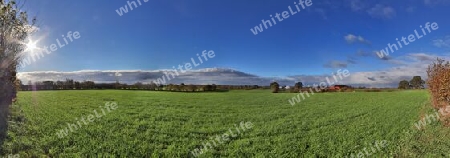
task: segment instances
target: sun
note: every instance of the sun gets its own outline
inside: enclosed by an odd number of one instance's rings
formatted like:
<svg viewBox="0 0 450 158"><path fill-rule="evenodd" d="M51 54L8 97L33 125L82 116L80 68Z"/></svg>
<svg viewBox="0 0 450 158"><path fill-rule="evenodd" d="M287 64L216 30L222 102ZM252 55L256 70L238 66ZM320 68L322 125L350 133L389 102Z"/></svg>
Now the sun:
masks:
<svg viewBox="0 0 450 158"><path fill-rule="evenodd" d="M22 43L25 47L24 51L22 52L26 52L33 53L36 51L40 50L40 49L37 44L40 41L38 40L32 40L30 37L28 40L28 43Z"/></svg>
<svg viewBox="0 0 450 158"><path fill-rule="evenodd" d="M37 41L33 42L31 39L26 45L26 51L31 51L31 52L36 49L37 49L37 45L36 47Z"/></svg>

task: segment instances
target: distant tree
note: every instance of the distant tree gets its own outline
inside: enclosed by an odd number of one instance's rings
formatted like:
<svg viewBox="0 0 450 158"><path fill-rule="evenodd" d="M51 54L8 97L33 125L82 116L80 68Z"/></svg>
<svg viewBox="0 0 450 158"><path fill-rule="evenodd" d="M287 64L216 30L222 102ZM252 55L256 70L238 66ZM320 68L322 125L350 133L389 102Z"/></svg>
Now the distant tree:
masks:
<svg viewBox="0 0 450 158"><path fill-rule="evenodd" d="M180 86L175 84L175 85L172 86L172 91L180 91Z"/></svg>
<svg viewBox="0 0 450 158"><path fill-rule="evenodd" d="M156 90L158 87L153 81L150 83L150 90Z"/></svg>
<svg viewBox="0 0 450 158"><path fill-rule="evenodd" d="M303 83L301 82L297 82L294 87L294 88L301 89L303 88Z"/></svg>
<svg viewBox="0 0 450 158"><path fill-rule="evenodd" d="M424 87L425 81L421 79L421 76L414 76L409 83L410 83L411 86L415 89L425 88Z"/></svg>
<svg viewBox="0 0 450 158"><path fill-rule="evenodd" d="M65 83L64 81L65 89L73 90L74 86L74 80L72 79L66 79Z"/></svg>
<svg viewBox="0 0 450 158"><path fill-rule="evenodd" d="M43 81L44 87L44 89L49 90L53 90L56 88L54 87L55 85L53 81Z"/></svg>
<svg viewBox="0 0 450 158"><path fill-rule="evenodd" d="M187 91L191 91L192 92L196 91L197 88L198 87L192 84L191 84L187 86Z"/></svg>
<svg viewBox="0 0 450 158"><path fill-rule="evenodd" d="M95 82L91 81L83 81L81 84L84 90L85 89L94 89L95 87Z"/></svg>
<svg viewBox="0 0 450 158"><path fill-rule="evenodd" d="M58 80L56 83L56 89L62 90L63 88L64 90L64 82Z"/></svg>
<svg viewBox="0 0 450 158"><path fill-rule="evenodd" d="M273 82L270 84L271 90L272 88L272 93L278 93L279 91L279 84L277 82Z"/></svg>
<svg viewBox="0 0 450 158"><path fill-rule="evenodd" d="M212 84L211 87L211 91L216 91L217 89L217 85L216 84Z"/></svg>
<svg viewBox="0 0 450 158"><path fill-rule="evenodd" d="M122 89L122 86L118 80L116 80L116 82L114 84L115 89Z"/></svg>
<svg viewBox="0 0 450 158"><path fill-rule="evenodd" d="M169 84L168 86L167 84L166 90L171 91L172 91L174 85L173 84Z"/></svg>
<svg viewBox="0 0 450 158"><path fill-rule="evenodd" d="M293 92L300 92L303 87L303 83L302 82L298 82L294 85Z"/></svg>
<svg viewBox="0 0 450 158"><path fill-rule="evenodd" d="M184 83L181 83L179 87L180 89L180 91L186 91L186 87Z"/></svg>
<svg viewBox="0 0 450 158"><path fill-rule="evenodd" d="M193 92L197 91L198 87L199 86L193 85L191 83L192 88L192 92Z"/></svg>
<svg viewBox="0 0 450 158"><path fill-rule="evenodd" d="M203 87L204 91L212 91L212 86L210 85L206 85Z"/></svg>
<svg viewBox="0 0 450 158"><path fill-rule="evenodd" d="M407 80L403 80L399 82L398 90L399 89L409 89L410 85L408 81Z"/></svg>
<svg viewBox="0 0 450 158"><path fill-rule="evenodd" d="M141 82L137 82L133 85L135 89L143 89L143 83Z"/></svg>
<svg viewBox="0 0 450 158"><path fill-rule="evenodd" d="M74 84L74 88L77 89L81 89L81 85L79 81L75 81Z"/></svg>
<svg viewBox="0 0 450 158"><path fill-rule="evenodd" d="M35 82L33 83L35 84L33 84L35 88L35 90L40 90L44 89L44 86L43 82L37 81Z"/></svg>

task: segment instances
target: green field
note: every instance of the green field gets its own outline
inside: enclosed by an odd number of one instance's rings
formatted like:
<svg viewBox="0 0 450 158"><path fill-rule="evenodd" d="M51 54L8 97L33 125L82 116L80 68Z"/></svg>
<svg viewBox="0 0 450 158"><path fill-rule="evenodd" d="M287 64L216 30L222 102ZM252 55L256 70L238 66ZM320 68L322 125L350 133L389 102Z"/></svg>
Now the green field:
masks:
<svg viewBox="0 0 450 158"><path fill-rule="evenodd" d="M426 130L418 131L413 124L419 120L421 114L433 113L428 107L428 93L424 91L333 93L316 94L292 107L287 100L296 95L291 93L277 94L259 90L243 91L234 91L218 93L180 93L141 91L122 91L106 90L104 91L54 91L20 92L18 101L12 108L13 114L9 129L9 137L3 145L2 155L18 154L22 157L40 156L61 157L83 157L97 155L121 157L193 157L191 151L202 146L211 137L224 134L242 121L252 123L253 127L228 141L209 150L199 157L343 157L358 153L372 146L374 142L386 140L388 145L375 153L376 157L404 157L447 156L450 151L449 130L440 126L438 122L426 126ZM57 137L57 131L67 127L67 123L75 123L75 118L89 115L110 100L117 102L118 108L62 138Z"/></svg>

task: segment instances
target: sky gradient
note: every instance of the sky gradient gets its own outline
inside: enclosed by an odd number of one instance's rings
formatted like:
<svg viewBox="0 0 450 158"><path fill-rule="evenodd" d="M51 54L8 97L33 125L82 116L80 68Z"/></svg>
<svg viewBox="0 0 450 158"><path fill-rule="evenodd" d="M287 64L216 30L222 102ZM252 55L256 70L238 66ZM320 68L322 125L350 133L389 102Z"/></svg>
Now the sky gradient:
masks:
<svg viewBox="0 0 450 158"><path fill-rule="evenodd" d="M397 82L408 73L412 76L417 75L425 76L425 68L435 57L448 58L450 47L450 21L448 20L450 0L413 0L397 1L341 0L337 1L325 0L312 0L312 5L297 13L256 35L250 31L264 20L269 20L271 15L288 11L288 7L301 2L291 0L237 1L204 1L194 0L190 1L172 0L167 1L141 0L141 5L120 16L115 10L127 6L127 1L122 0L100 1L89 1L85 0L73 1L42 0L38 1L28 1L24 9L37 17L39 31L31 37L35 40L42 39L37 43L38 47L49 46L68 32L78 31L82 37L21 69L22 77L27 72L48 71L68 72L86 70L116 71L131 70L154 71L171 68L186 63L204 50L214 50L216 57L194 69L213 68L231 69L264 78L275 78L302 80L299 76L317 76L330 75L340 69L347 69L354 74L361 74L354 82L359 82L364 84L390 78L389 82ZM381 60L375 53L383 49L390 43L396 43L396 38L406 37L428 22L437 22L439 28ZM377 84L388 84L384 81Z"/></svg>

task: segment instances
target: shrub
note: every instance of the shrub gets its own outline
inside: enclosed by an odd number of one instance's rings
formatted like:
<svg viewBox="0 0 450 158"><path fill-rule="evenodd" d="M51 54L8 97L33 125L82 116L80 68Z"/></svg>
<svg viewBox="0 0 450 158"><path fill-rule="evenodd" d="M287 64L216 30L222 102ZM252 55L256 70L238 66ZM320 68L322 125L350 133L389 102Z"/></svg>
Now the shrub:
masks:
<svg viewBox="0 0 450 158"><path fill-rule="evenodd" d="M355 90L351 88L347 89L346 88L345 92L354 92Z"/></svg>
<svg viewBox="0 0 450 158"><path fill-rule="evenodd" d="M363 91L367 92L381 92L381 90L379 89L367 89Z"/></svg>
<svg viewBox="0 0 450 158"><path fill-rule="evenodd" d="M272 88L272 93L278 93L279 91L279 84L277 82L273 82L270 84L271 90Z"/></svg>
<svg viewBox="0 0 450 158"><path fill-rule="evenodd" d="M429 91L431 95L431 99L433 107L436 109L442 109L450 105L450 63L447 61L438 58L437 61L428 66L427 72L428 78L427 83Z"/></svg>
<svg viewBox="0 0 450 158"><path fill-rule="evenodd" d="M327 93L328 92L338 92L338 90L334 89L328 89Z"/></svg>

